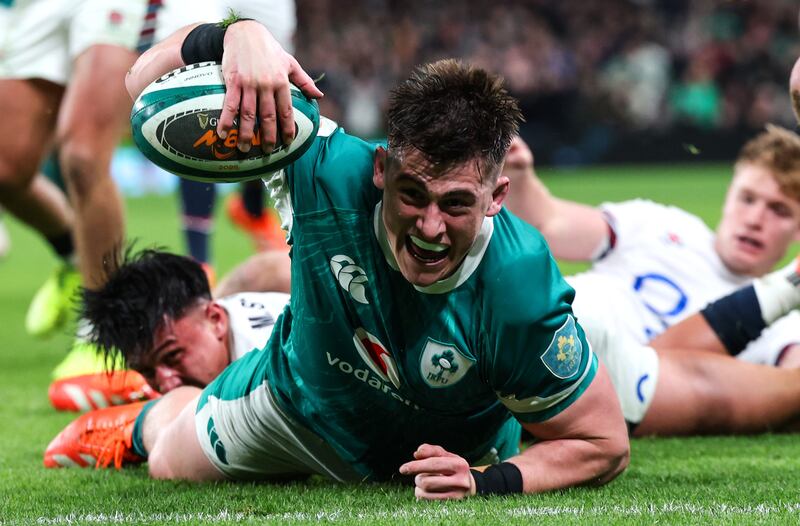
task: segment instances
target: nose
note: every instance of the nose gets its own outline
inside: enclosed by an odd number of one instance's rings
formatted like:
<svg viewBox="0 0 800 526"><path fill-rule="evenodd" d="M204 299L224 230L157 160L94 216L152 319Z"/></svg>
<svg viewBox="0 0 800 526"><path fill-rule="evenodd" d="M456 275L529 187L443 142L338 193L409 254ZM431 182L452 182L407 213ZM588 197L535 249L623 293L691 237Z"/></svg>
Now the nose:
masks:
<svg viewBox="0 0 800 526"><path fill-rule="evenodd" d="M760 229L763 225L765 214L767 210L766 204L759 202L757 202L748 207L744 214L745 223L750 227L756 229Z"/></svg>
<svg viewBox="0 0 800 526"><path fill-rule="evenodd" d="M182 382L180 377L174 369L166 366L156 366L154 376L159 392L165 393L182 385Z"/></svg>
<svg viewBox="0 0 800 526"><path fill-rule="evenodd" d="M441 211L435 203L431 203L422 211L422 215L418 218L416 227L422 238L428 241L437 241L444 232L445 226Z"/></svg>

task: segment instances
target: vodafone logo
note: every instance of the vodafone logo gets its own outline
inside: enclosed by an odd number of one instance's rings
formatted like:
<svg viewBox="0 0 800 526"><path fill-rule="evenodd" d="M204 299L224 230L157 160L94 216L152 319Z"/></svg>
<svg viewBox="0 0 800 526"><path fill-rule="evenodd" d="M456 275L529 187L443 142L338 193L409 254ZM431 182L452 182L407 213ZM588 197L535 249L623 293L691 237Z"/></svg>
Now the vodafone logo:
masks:
<svg viewBox="0 0 800 526"><path fill-rule="evenodd" d="M354 300L362 304L370 304L366 297L366 286L368 279L362 267L356 265L353 259L345 255L336 255L331 258L330 263L331 270L341 287L349 293Z"/></svg>
<svg viewBox="0 0 800 526"><path fill-rule="evenodd" d="M355 347L362 359L374 373L385 381L390 381L397 389L401 385L396 363L391 355L383 344L373 335L362 328L358 328L355 332L353 339Z"/></svg>

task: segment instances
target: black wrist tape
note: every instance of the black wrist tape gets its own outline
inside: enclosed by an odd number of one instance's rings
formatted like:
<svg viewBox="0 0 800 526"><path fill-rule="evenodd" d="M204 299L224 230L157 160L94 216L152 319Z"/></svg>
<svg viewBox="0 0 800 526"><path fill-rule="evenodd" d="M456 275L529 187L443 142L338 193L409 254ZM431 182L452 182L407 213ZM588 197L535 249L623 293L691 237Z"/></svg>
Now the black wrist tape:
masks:
<svg viewBox="0 0 800 526"><path fill-rule="evenodd" d="M202 24L194 28L186 37L183 42L181 49L181 56L185 65L210 61L221 62L224 49L224 39L227 28L234 23L253 19L247 18L238 18L234 20L227 20L220 24L214 23Z"/></svg>
<svg viewBox="0 0 800 526"><path fill-rule="evenodd" d="M221 62L223 53L223 45L226 28L214 23L207 23L195 27L186 37L183 42L181 49L181 57L186 65L202 62L210 61Z"/></svg>
<svg viewBox="0 0 800 526"><path fill-rule="evenodd" d="M470 470L475 481L476 485L476 495L503 495L523 492L523 487L522 474L517 466L508 462L492 465L482 472L474 469Z"/></svg>

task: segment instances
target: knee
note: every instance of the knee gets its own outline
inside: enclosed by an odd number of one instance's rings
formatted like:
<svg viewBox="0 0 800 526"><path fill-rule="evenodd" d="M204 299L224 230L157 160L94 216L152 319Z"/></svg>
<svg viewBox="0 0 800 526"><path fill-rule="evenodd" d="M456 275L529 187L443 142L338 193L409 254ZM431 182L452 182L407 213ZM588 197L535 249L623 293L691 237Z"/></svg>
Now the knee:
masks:
<svg viewBox="0 0 800 526"><path fill-rule="evenodd" d="M165 453L164 449L157 444L155 446L148 456L148 469L150 477L156 479L175 479L176 477L173 470L170 465L168 456Z"/></svg>
<svg viewBox="0 0 800 526"><path fill-rule="evenodd" d="M38 164L30 159L0 158L0 196L10 196L18 194L28 188L38 168Z"/></svg>
<svg viewBox="0 0 800 526"><path fill-rule="evenodd" d="M108 157L104 154L98 154L92 147L91 141L76 141L68 140L60 143L58 148L60 167L64 178L74 196L79 197L89 194L97 182L103 178L110 177Z"/></svg>

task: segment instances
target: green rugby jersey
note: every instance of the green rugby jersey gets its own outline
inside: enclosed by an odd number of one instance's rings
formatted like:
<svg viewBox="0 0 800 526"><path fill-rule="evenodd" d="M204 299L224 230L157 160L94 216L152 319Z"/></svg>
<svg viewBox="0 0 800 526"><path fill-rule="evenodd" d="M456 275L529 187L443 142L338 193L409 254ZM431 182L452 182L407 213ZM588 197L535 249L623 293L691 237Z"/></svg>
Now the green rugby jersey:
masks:
<svg viewBox="0 0 800 526"><path fill-rule="evenodd" d="M319 137L308 152L290 168L267 181L291 236L292 278L291 303L277 323L264 355L266 376L278 402L291 415L327 440L343 457L368 478L380 479L392 476L422 442L440 445L474 463L497 447L502 459L515 453L519 423L545 421L569 406L590 385L598 364L570 310L574 291L564 282L540 234L504 210L494 218L486 218L477 240L456 274L427 288L415 287L403 278L389 249L381 216L381 193L372 183L374 145L348 135L325 119Z"/></svg>

